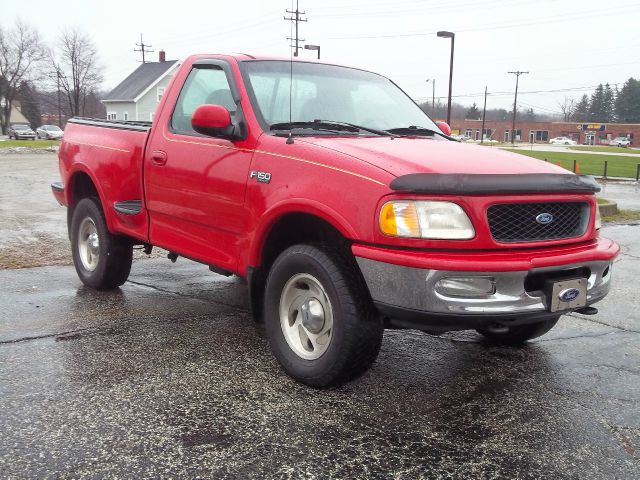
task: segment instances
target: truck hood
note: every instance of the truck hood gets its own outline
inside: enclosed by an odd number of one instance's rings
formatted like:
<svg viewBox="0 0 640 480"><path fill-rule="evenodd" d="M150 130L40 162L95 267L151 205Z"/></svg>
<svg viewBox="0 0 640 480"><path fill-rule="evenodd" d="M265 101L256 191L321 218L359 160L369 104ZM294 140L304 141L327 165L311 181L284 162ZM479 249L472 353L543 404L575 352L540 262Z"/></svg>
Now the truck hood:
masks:
<svg viewBox="0 0 640 480"><path fill-rule="evenodd" d="M550 163L496 148L428 138L410 137L393 138L389 137L361 137L355 138L337 137L306 137L303 141L324 149L327 149L353 157L378 167L395 176L417 173L457 173L480 174L561 173L567 174L567 170Z"/></svg>

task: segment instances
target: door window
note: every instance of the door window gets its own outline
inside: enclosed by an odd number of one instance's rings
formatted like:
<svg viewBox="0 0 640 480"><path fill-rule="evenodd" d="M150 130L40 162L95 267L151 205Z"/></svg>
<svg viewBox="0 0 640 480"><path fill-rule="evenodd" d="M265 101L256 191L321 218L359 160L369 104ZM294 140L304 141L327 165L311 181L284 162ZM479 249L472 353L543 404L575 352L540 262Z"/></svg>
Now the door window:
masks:
<svg viewBox="0 0 640 480"><path fill-rule="evenodd" d="M191 125L191 117L196 108L204 104L221 105L230 111L233 120L237 108L232 96L225 72L218 66L207 66L207 68L194 68L190 73L179 95L171 120L171 128L178 133L196 134Z"/></svg>

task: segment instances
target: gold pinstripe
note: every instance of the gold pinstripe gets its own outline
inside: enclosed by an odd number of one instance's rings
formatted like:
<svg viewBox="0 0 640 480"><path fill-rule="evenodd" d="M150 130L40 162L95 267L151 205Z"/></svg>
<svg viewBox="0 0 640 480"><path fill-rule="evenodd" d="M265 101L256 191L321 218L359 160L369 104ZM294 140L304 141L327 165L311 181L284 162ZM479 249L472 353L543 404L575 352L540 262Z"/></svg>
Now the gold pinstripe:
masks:
<svg viewBox="0 0 640 480"><path fill-rule="evenodd" d="M379 181L369 177L348 170L314 161L292 156L266 151L254 149L239 148L234 146L229 146L193 141L173 139L167 137L164 131L162 132L163 138L167 141L172 142L206 146L246 152L249 153L253 152L292 160L329 169L335 171L347 174L369 181L385 187L385 183Z"/></svg>
<svg viewBox="0 0 640 480"><path fill-rule="evenodd" d="M129 150L112 147L101 145L88 143L78 142L74 140L75 141L64 141L67 143L71 143L77 145L89 146L99 148L105 149L122 152L125 153L131 153Z"/></svg>

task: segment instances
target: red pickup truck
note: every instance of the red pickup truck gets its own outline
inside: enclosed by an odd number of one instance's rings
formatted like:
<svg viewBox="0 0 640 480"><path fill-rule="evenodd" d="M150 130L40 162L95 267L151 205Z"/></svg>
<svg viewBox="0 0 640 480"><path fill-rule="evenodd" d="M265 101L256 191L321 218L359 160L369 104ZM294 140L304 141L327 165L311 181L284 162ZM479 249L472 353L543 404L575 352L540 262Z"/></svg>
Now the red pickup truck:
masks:
<svg viewBox="0 0 640 480"><path fill-rule="evenodd" d="M215 272L246 277L254 317L263 319L271 348L286 372L299 381L319 388L351 380L369 368L379 352L384 328L412 328L434 333L473 328L492 341L513 345L541 335L553 327L564 312L598 313L591 305L605 297L610 287L612 262L620 247L599 235L600 221L594 193L600 189L592 177L573 174L552 164L508 152L458 143L441 130L392 80L364 70L314 62L282 60L241 55L195 55L184 61L158 105L153 124L76 118L68 122L59 155L62 181L51 185L56 199L68 208L68 223L74 263L81 281L96 289L116 288L128 279L134 245L166 248L173 260L179 255L208 265Z"/></svg>

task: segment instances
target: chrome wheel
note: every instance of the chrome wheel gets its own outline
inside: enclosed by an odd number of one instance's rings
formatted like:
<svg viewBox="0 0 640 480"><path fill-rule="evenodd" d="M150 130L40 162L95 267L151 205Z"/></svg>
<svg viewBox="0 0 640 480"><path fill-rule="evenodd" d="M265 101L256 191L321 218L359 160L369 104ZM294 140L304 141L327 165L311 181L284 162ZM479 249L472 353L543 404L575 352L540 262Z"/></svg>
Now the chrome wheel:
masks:
<svg viewBox="0 0 640 480"><path fill-rule="evenodd" d="M94 221L90 218L86 216L81 223L78 232L78 252L83 268L90 272L95 270L99 262L99 235Z"/></svg>
<svg viewBox="0 0 640 480"><path fill-rule="evenodd" d="M331 303L325 290L319 281L311 275L303 273L291 277L283 288L280 300L279 314L281 327L288 346L300 357L307 360L317 359L325 353L330 345L333 334L333 315Z"/></svg>

